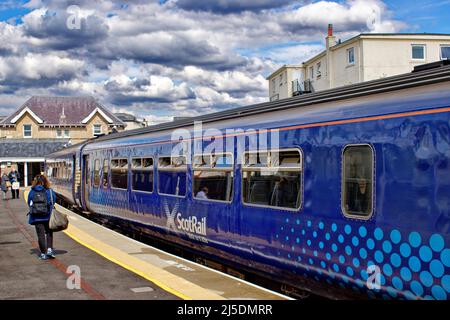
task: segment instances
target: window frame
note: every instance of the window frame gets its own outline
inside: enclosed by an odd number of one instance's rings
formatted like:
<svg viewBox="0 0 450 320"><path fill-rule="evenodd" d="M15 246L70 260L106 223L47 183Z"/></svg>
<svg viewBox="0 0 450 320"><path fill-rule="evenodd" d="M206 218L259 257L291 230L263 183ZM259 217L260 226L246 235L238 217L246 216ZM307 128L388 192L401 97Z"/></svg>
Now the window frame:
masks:
<svg viewBox="0 0 450 320"><path fill-rule="evenodd" d="M97 136L102 134L103 133L102 126L101 124L93 124L93 136ZM100 127L100 132L98 133L96 133L96 129L95 131L96 126Z"/></svg>
<svg viewBox="0 0 450 320"><path fill-rule="evenodd" d="M160 184L159 175L160 171L178 171L175 169L167 169L169 168L164 169L160 169L160 159L163 158L170 158L172 162L172 156L170 155L160 155L156 158L157 160L157 165L156 169L157 173L157 193L158 195L167 196L171 197L184 199L187 198L188 192L188 171L187 156L183 155L178 156L180 157L184 157L186 162L186 185L185 189L186 191L184 196L162 193L160 191ZM154 165L155 167L155 163L154 161Z"/></svg>
<svg viewBox="0 0 450 320"><path fill-rule="evenodd" d="M347 49L347 64L348 66L352 66L356 64L356 52L355 47L352 47ZM351 51L353 54L352 53L353 58L353 61L350 61L350 55Z"/></svg>
<svg viewBox="0 0 450 320"><path fill-rule="evenodd" d="M344 217L349 219L353 219L363 221L369 221L374 217L375 213L375 209L376 203L375 201L376 183L375 179L376 175L376 166L375 149L373 145L368 143L355 143L353 144L348 144L343 147L341 154L341 191L340 189L341 197L341 211ZM366 146L370 147L372 154L372 171L371 169L372 177L372 192L371 197L372 205L370 214L366 215L359 215L355 214L347 213L344 207L344 198L345 172L345 164L344 162L345 152L348 148L355 147L360 147L362 146Z"/></svg>
<svg viewBox="0 0 450 320"><path fill-rule="evenodd" d="M103 189L107 189L111 186L110 179L110 173L111 159L110 161L109 157L104 157L102 163L101 161L102 166L101 168L102 172L101 179L101 186ZM104 186L103 181L105 173L105 161L107 164L108 171L106 172L107 178L107 186Z"/></svg>
<svg viewBox="0 0 450 320"><path fill-rule="evenodd" d="M248 207L254 207L268 209L276 211L287 211L299 214L303 210L304 202L304 155L302 147L295 147L293 148L281 148L272 150L254 151L244 151L241 156L241 192L241 205ZM300 175L300 204L299 208L292 208L263 205L248 203L244 201L244 186L243 179L244 181L245 163L245 157L246 153L275 152L288 152L291 151L298 151L300 155L301 164ZM283 171L283 167L278 167L279 171ZM291 168L284 168L289 170ZM252 171L258 171L257 169Z"/></svg>
<svg viewBox="0 0 450 320"><path fill-rule="evenodd" d="M110 184L109 183L110 188L116 190L127 191L129 188L129 171L130 163L128 158L126 157L120 157L116 158L111 158L110 161L110 171L111 173L109 178ZM112 164L111 166L113 160L119 160L119 164L120 162L120 160L126 160L127 162L127 188L122 188L114 187L112 184Z"/></svg>
<svg viewBox="0 0 450 320"><path fill-rule="evenodd" d="M234 186L235 182L235 177L238 175L235 175L235 158L233 152L221 152L219 153L215 153L215 155L231 155L232 165L230 169L216 169L211 167L204 169L194 167L195 157L208 155L212 157L212 153L200 154L194 154L192 165L192 197L194 201L209 202L214 202L226 204L232 204L235 194L235 190ZM232 186L232 190L229 201L222 200L208 199L202 199L195 197L194 186L194 171L224 171L233 173L232 179L233 177Z"/></svg>
<svg viewBox="0 0 450 320"><path fill-rule="evenodd" d="M450 60L450 58L448 58L444 59L442 54L443 52L442 53L442 48L450 48L450 44L442 44L444 45L440 45L440 59L441 61L446 60Z"/></svg>
<svg viewBox="0 0 450 320"><path fill-rule="evenodd" d="M32 137L32 125L30 124L24 124L23 127L23 138L27 139L31 139ZM29 128L30 135L28 136L24 133L28 130L25 129L26 126L29 126L30 130Z"/></svg>
<svg viewBox="0 0 450 320"><path fill-rule="evenodd" d="M101 185L101 177L100 172L101 168L100 164L101 166L100 158L96 158L95 160L94 158L93 171L93 185L92 183L93 188L99 189ZM97 173L98 179L98 184L96 184L96 171L99 172ZM96 170L96 165L98 162L98 169Z"/></svg>
<svg viewBox="0 0 450 320"><path fill-rule="evenodd" d="M149 194L153 194L155 191L155 178L154 180L155 174L155 165L154 156L143 156L141 157L132 157L131 160L130 174L131 176L131 191L134 192ZM151 192L142 190L137 190L133 188L133 160L137 160L136 159L146 159L152 159L153 162L151 170L140 170L143 171L151 171L153 172L152 185L152 191Z"/></svg>
<svg viewBox="0 0 450 320"><path fill-rule="evenodd" d="M316 78L319 79L322 77L321 69L322 65L322 63L320 60L316 65L317 70L316 74L317 72Z"/></svg>
<svg viewBox="0 0 450 320"><path fill-rule="evenodd" d="M427 48L426 44L411 44L411 60L416 61L426 61L427 57ZM422 47L423 51L423 58L414 58L414 47Z"/></svg>

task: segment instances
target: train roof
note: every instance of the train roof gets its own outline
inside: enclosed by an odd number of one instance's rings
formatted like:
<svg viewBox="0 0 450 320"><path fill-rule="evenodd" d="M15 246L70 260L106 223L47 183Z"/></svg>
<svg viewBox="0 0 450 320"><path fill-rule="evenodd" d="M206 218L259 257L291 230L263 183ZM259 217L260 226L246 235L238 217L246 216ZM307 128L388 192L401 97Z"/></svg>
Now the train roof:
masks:
<svg viewBox="0 0 450 320"><path fill-rule="evenodd" d="M94 143L161 131L174 129L187 126L192 126L196 122L206 123L211 122L276 111L334 101L342 100L410 88L450 81L450 60L445 60L440 62L431 64L427 67L422 66L418 68L416 72L361 83L299 96L277 101L257 104L204 115L137 129L106 135L90 141Z"/></svg>

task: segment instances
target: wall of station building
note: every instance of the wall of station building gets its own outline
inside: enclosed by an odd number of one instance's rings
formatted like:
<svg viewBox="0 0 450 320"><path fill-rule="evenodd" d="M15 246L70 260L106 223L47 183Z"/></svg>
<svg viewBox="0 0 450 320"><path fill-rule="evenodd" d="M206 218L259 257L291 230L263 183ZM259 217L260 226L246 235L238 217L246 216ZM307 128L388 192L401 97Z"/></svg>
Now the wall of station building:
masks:
<svg viewBox="0 0 450 320"><path fill-rule="evenodd" d="M57 139L57 129L68 129L69 131L70 137L64 139L70 139L73 145L91 138L94 137L94 124L98 124L101 125L102 133L106 134L111 132L112 129L107 122L101 115L97 114L91 118L89 122L85 126L77 127L73 126L63 127L45 127L38 124L34 118L27 113L25 113L16 123L14 127L6 127L0 128L0 137L15 139L24 139L23 125L31 125L32 131L32 139Z"/></svg>

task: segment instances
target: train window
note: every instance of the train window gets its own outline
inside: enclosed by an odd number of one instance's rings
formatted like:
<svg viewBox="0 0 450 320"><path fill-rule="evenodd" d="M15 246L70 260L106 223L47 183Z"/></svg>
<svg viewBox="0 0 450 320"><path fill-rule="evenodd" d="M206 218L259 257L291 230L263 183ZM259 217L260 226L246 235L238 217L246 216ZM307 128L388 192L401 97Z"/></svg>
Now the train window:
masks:
<svg viewBox="0 0 450 320"><path fill-rule="evenodd" d="M342 208L345 215L354 216L365 218L371 215L373 210L373 174L374 166L373 149L368 145L356 145L352 146L348 146L344 149L343 156L343 177L342 186L343 190L342 195Z"/></svg>
<svg viewBox="0 0 450 320"><path fill-rule="evenodd" d="M302 174L303 170L302 165L302 152L298 149L290 149L286 150L274 151L247 152L244 154L242 194L244 203L252 205L280 208L292 210L299 210L301 206Z"/></svg>
<svg viewBox="0 0 450 320"><path fill-rule="evenodd" d="M108 188L109 184L108 179L109 167L109 163L108 159L104 159L103 161L102 178L102 185L104 188Z"/></svg>
<svg viewBox="0 0 450 320"><path fill-rule="evenodd" d="M205 155L194 156L193 186L194 198L202 200L231 201L233 189L233 159L232 154L203 154Z"/></svg>
<svg viewBox="0 0 450 320"><path fill-rule="evenodd" d="M94 187L98 188L100 185L100 160L98 159L97 158L94 162Z"/></svg>
<svg viewBox="0 0 450 320"><path fill-rule="evenodd" d="M184 197L186 194L187 180L186 178L187 174L186 156L177 156L175 157L160 157L158 161L158 193L167 195L182 196Z"/></svg>
<svg viewBox="0 0 450 320"><path fill-rule="evenodd" d="M115 159L111 160L111 187L119 189L127 189L128 187L128 160L126 159Z"/></svg>
<svg viewBox="0 0 450 320"><path fill-rule="evenodd" d="M132 160L132 189L135 191L153 192L153 158L136 158Z"/></svg>

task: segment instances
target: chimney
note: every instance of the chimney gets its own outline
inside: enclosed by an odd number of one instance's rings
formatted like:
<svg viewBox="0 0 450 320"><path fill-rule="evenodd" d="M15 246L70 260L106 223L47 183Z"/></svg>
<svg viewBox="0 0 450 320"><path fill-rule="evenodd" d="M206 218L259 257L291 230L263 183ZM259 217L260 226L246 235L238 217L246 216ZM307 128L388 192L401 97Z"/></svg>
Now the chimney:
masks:
<svg viewBox="0 0 450 320"><path fill-rule="evenodd" d="M331 49L333 47L337 44L336 39L336 38L333 33L333 24L329 24L328 27L328 35L326 39L326 71L321 73L326 75L326 78L328 82L328 85L330 89L334 87L334 81L333 77L334 77L333 71L334 67L333 64L334 62L333 57L333 53Z"/></svg>
<svg viewBox="0 0 450 320"><path fill-rule="evenodd" d="M329 49L337 44L336 42L336 38L333 34L333 24L329 24L328 27L328 35L326 39L326 47L328 51Z"/></svg>

